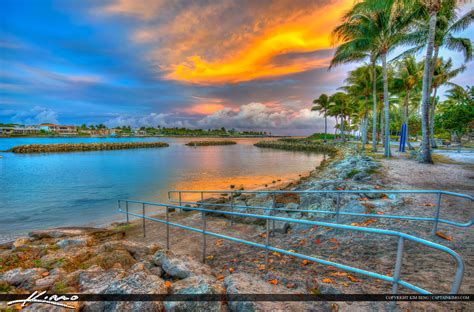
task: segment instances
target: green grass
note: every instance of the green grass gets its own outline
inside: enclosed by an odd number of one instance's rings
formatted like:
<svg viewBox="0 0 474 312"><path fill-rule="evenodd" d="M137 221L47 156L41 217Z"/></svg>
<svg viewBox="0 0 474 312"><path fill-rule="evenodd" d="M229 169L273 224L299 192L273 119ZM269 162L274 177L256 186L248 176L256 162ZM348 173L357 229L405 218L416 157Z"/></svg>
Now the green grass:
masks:
<svg viewBox="0 0 474 312"><path fill-rule="evenodd" d="M361 172L361 171L357 169L353 169L348 173L347 177L350 178L354 177L355 175Z"/></svg>
<svg viewBox="0 0 474 312"><path fill-rule="evenodd" d="M55 293L63 293L66 287L64 283L60 281L55 284L54 283L53 289Z"/></svg>
<svg viewBox="0 0 474 312"><path fill-rule="evenodd" d="M120 225L114 228L115 231L120 232L127 232L133 229L138 225L134 223L129 223L127 224Z"/></svg>

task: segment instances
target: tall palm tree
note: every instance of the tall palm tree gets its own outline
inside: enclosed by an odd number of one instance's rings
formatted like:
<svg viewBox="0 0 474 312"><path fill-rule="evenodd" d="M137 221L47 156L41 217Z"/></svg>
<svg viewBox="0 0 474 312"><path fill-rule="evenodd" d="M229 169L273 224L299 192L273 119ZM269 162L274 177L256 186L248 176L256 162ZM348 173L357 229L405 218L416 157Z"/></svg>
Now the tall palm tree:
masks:
<svg viewBox="0 0 474 312"><path fill-rule="evenodd" d="M429 120L430 122L430 95L433 90L432 85L434 70L439 51L441 47L459 51L463 53L466 61L472 60L472 46L471 41L467 38L460 38L454 37L455 33L467 29L474 19L474 10L472 9L468 12L458 19L456 12L456 0L420 0L419 3L424 9L425 17L415 23L418 27L406 37L406 42L415 43L415 47L404 53L411 53L421 50L426 46L425 69L423 80L422 99L421 112L422 110L422 142L418 159L419 161L427 163L432 163L430 147Z"/></svg>
<svg viewBox="0 0 474 312"><path fill-rule="evenodd" d="M346 93L342 92L337 92L331 96L330 96L329 100L331 104L330 105L329 112L337 118L340 117L340 128L341 136L344 143L346 141L345 132L346 121L346 117L350 115L350 105L351 105L349 97Z"/></svg>
<svg viewBox="0 0 474 312"><path fill-rule="evenodd" d="M461 17L457 17L457 0L445 0L440 2L439 10L437 15L435 36L433 46L433 54L430 71L430 84L434 73L434 69L439 53L440 48L446 48L450 50L454 50L463 53L465 62L472 60L473 55L472 44L469 38L454 37L456 33L467 29L474 20L474 9L471 9ZM412 54L422 50L426 45L426 39L429 34L429 24L425 23L431 18L428 14L424 14L423 18L418 21L414 21L416 30L407 35L406 42L415 44L415 47L409 49L402 54ZM425 4L430 1L424 1Z"/></svg>
<svg viewBox="0 0 474 312"><path fill-rule="evenodd" d="M385 135L385 148L384 155L390 158L390 132L389 111L390 109L389 100L387 64L387 54L392 51L395 47L403 42L407 29L411 26L412 20L420 14L419 9L415 10L412 7L405 4L406 1L396 0L365 0L355 4L351 10L345 16L344 23L337 27L334 31L337 38L347 44L352 43L342 48L341 54L339 58L351 60L355 58L360 59L363 55L381 59L384 95Z"/></svg>
<svg viewBox="0 0 474 312"><path fill-rule="evenodd" d="M364 103L361 112L361 132L362 150L365 150L365 144L367 144L367 128L368 124L369 102L370 97L372 93L372 65L366 64L350 72L348 77L345 81L348 85L342 88L354 98L356 102L363 99Z"/></svg>
<svg viewBox="0 0 474 312"><path fill-rule="evenodd" d="M375 41L377 36L376 30L369 19L361 20L354 20L350 11L344 17L342 24L338 26L333 30L332 35L336 42L343 42L337 48L331 61L329 68L342 64L360 61L365 59L369 59L372 70L372 77L378 77L377 72L377 67L376 63L378 58ZM372 78L373 117L372 126L372 151L377 152L377 141L376 137L377 131L377 116L375 112L377 111L377 80Z"/></svg>
<svg viewBox="0 0 474 312"><path fill-rule="evenodd" d="M431 70L436 30L437 16L441 6L441 0L421 0L422 5L426 8L429 17L427 41L424 69L422 84L422 97L421 110L422 132L422 140L418 160L423 163L433 163L431 154L429 138L429 101L431 85Z"/></svg>
<svg viewBox="0 0 474 312"><path fill-rule="evenodd" d="M403 122L406 126L407 130L407 137L406 141L410 150L412 148L409 141L409 127L408 123L409 119L409 106L413 96L421 89L421 80L423 76L423 62L417 62L415 57L413 55L409 55L398 61L396 65L397 67L393 81L393 87L404 97L403 104Z"/></svg>
<svg viewBox="0 0 474 312"><path fill-rule="evenodd" d="M449 85L453 87L459 87L459 86L449 81L450 80L459 74L463 72L466 68L464 65L459 67L460 68L453 69L453 64L451 59L446 60L445 62L442 58L438 58L436 63L434 67L434 72L432 82L433 94L433 98L432 102L430 106L430 143L433 148L438 147L434 138L434 118L437 102L437 92L439 88L444 85Z"/></svg>
<svg viewBox="0 0 474 312"><path fill-rule="evenodd" d="M321 94L317 99L313 100L313 104L316 104L312 107L311 111L318 111L323 113L324 115L325 126L324 131L324 143L328 142L327 141L327 114L330 107L331 102L329 100L329 96L325 94Z"/></svg>

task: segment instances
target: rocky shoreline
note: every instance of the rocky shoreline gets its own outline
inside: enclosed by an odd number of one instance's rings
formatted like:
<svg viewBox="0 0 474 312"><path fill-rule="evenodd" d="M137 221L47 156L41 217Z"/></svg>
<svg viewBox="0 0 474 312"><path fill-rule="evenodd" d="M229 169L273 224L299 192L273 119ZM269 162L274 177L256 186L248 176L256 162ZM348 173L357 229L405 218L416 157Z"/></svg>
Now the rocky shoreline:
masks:
<svg viewBox="0 0 474 312"><path fill-rule="evenodd" d="M74 144L70 143L66 144L32 144L16 146L9 150L10 152L17 153L49 153L64 152L87 151L114 150L125 149L148 148L153 148L168 147L169 145L168 143L160 142L118 142L116 143L82 143Z"/></svg>
<svg viewBox="0 0 474 312"><path fill-rule="evenodd" d="M391 286L363 276L340 272L331 267L304 262L275 253L270 254L268 272L262 272L264 251L247 246L227 244L209 239L209 249L206 264L189 255L174 253L155 243L144 243L141 230L136 237L130 229L137 223L115 224L106 229L80 228L67 228L31 232L28 238L21 238L11 243L0 245L0 293L30 293L34 290L46 290L50 293L134 293L188 294L317 293L327 294L350 293L389 293ZM323 227L313 227L277 222L271 241L273 245L359 267L384 273L393 271L393 252L396 248L396 242L366 235L353 235ZM142 311L146 310L171 311L288 311L317 311L390 310L386 302L358 304L315 302L189 302L91 302L77 303L77 308L86 311ZM362 190L383 188L383 176L380 163L372 158L357 154L349 148L340 148L307 177L287 186L285 190L342 189ZM292 218L334 222L334 216L317 213L303 213L296 210L333 210L337 200L334 194L302 195L290 195L276 197L277 207L295 210L291 212L277 212L272 215ZM388 194L369 194L349 194L339 199L341 210L347 212L385 214L404 207L409 203L404 197ZM449 285L446 279L432 276L433 272L445 272L443 261L432 251L420 251L417 246L408 245L406 253L412 256L425 252L423 262L432 269L428 272L416 274L418 286L432 280L442 285ZM407 223L382 219L374 220L341 215L341 223L362 226L406 229ZM271 206L271 196L265 195L251 196L235 192L234 205ZM206 199L200 206L212 209L231 210L226 206L218 206L230 202L228 197ZM409 309L425 307L432 310L443 310L447 307L431 303L400 303L399 307ZM251 224L262 232L265 228L248 218L233 219L236 224ZM200 224L200 215L191 211L183 213L182 217ZM50 306L33 305L26 310L49 311ZM406 264L411 271L421 260L405 259ZM262 210L234 208L234 211L262 214ZM255 241L263 243L262 235L255 231ZM240 234L237 228L230 228L231 236ZM429 232L424 225L412 230ZM147 230L147 237L154 235L152 229ZM164 240L153 238L153 242ZM163 231L163 226L156 229Z"/></svg>

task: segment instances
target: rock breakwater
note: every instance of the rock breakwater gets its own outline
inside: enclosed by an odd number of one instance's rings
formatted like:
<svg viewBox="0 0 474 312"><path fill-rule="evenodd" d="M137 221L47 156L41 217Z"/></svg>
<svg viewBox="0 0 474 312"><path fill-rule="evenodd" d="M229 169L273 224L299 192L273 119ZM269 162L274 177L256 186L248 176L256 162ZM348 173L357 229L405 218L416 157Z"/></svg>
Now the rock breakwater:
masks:
<svg viewBox="0 0 474 312"><path fill-rule="evenodd" d="M122 143L89 143L67 144L34 144L22 145L14 147L9 151L16 153L48 153L65 152L88 151L113 150L125 149L148 148L153 148L168 147L169 144L162 142L130 142Z"/></svg>
<svg viewBox="0 0 474 312"><path fill-rule="evenodd" d="M194 141L184 144L187 146L207 146L224 145L233 145L238 144L234 141Z"/></svg>
<svg viewBox="0 0 474 312"><path fill-rule="evenodd" d="M320 144L305 140L287 139L282 139L274 141L261 141L253 145L262 148L271 148L287 150L302 151L317 152L324 153L328 153L330 154L335 153L339 150L334 146L326 144Z"/></svg>

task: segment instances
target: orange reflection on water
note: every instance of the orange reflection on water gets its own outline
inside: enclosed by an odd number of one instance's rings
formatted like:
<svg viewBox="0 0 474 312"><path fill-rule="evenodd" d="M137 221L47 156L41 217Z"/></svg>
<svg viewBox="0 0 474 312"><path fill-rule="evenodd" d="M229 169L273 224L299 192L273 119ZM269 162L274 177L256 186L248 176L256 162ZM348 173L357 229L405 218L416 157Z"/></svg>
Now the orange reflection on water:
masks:
<svg viewBox="0 0 474 312"><path fill-rule="evenodd" d="M209 191L216 190L239 190L242 188L245 190L269 190L282 187L291 182L297 181L301 176L298 174L288 174L288 175L276 177L276 176L265 175L251 176L242 176L226 177L210 180L206 179L189 181L180 181L174 185L173 189L178 190L205 190ZM200 199L201 195L198 193L193 193L189 194L182 194L182 201L195 201ZM211 197L214 194L209 194L204 196ZM234 185L234 189L230 187ZM307 175L308 173L303 174Z"/></svg>

